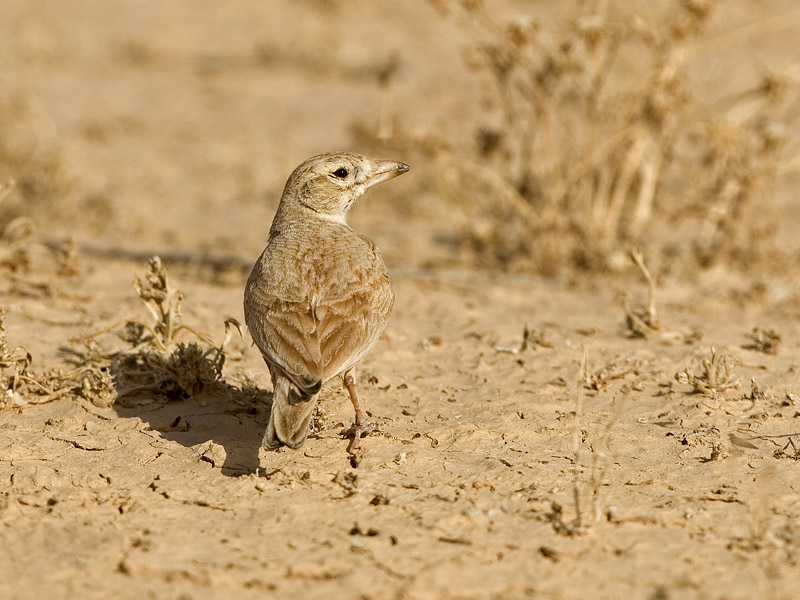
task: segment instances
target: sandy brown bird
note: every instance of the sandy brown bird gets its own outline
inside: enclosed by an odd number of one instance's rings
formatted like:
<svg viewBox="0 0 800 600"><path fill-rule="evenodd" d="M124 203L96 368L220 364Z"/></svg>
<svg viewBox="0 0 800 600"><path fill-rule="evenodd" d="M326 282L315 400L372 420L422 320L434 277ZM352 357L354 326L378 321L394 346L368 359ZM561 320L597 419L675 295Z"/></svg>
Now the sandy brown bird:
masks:
<svg viewBox="0 0 800 600"><path fill-rule="evenodd" d="M245 289L244 310L247 325L269 368L274 390L270 418L263 442L264 448L273 449L283 445L298 449L306 440L311 416L322 384L340 375L355 408L355 419L349 451L354 451L366 427L365 416L359 405L355 389L354 368L377 341L385 327L394 303L394 295L387 269L373 241L348 227L346 217L354 202L370 187L406 172L410 168L402 162L369 159L353 153L328 153L310 158L297 167L289 177L270 230L267 247L254 265Z"/></svg>

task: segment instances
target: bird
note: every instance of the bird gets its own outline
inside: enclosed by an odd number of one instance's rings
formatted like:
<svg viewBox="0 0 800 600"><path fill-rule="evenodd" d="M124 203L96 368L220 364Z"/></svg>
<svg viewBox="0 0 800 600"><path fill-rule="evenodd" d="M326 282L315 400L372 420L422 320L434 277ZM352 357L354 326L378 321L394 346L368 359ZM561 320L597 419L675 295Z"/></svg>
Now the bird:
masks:
<svg viewBox="0 0 800 600"><path fill-rule="evenodd" d="M355 390L355 367L376 343L384 330L394 305L394 291L382 255L373 241L348 225L347 216L355 201L371 187L407 172L408 164L390 160L372 160L356 153L334 152L313 156L297 166L288 178L270 229L266 247L252 268L244 291L244 313L247 326L268 367L272 380L273 394L269 420L262 444L265 449L272 450L284 446L295 449L303 445L308 435L310 421L323 383L340 376L355 410L355 424L346 434L353 437L347 449L350 454L359 449L360 437L371 430Z"/></svg>

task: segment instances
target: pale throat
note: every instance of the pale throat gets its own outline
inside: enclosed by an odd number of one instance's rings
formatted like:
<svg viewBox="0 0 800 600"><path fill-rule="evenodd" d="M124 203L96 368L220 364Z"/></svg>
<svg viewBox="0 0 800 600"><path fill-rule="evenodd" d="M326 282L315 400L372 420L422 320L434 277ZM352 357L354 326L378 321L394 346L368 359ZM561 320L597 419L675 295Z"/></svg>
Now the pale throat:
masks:
<svg viewBox="0 0 800 600"><path fill-rule="evenodd" d="M323 220L339 224L347 225L346 218L346 213L342 213L334 214L321 212L317 211L313 211L316 217Z"/></svg>

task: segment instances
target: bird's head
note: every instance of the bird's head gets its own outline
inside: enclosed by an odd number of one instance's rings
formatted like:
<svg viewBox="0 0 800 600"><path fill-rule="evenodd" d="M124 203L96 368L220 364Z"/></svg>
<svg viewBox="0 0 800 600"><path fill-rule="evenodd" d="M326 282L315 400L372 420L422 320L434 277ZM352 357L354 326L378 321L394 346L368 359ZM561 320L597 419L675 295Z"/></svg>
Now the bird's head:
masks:
<svg viewBox="0 0 800 600"><path fill-rule="evenodd" d="M371 160L359 154L341 152L317 155L306 160L295 169L288 179L282 198L282 203L298 203L326 219L344 222L346 216L356 199L363 195L367 189L381 182L395 177L408 171L409 166L401 162L386 160Z"/></svg>

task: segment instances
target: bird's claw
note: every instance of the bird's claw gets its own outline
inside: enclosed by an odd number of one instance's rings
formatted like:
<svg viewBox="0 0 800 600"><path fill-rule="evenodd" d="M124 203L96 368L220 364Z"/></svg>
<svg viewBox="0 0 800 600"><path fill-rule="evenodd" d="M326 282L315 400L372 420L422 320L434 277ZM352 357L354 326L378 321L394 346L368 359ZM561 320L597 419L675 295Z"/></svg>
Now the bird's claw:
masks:
<svg viewBox="0 0 800 600"><path fill-rule="evenodd" d="M348 446L347 451L351 454L359 448L361 438L372 434L378 431L378 426L374 423L370 422L361 424L356 423L349 428L343 431L342 435L347 438L351 438L350 444Z"/></svg>

